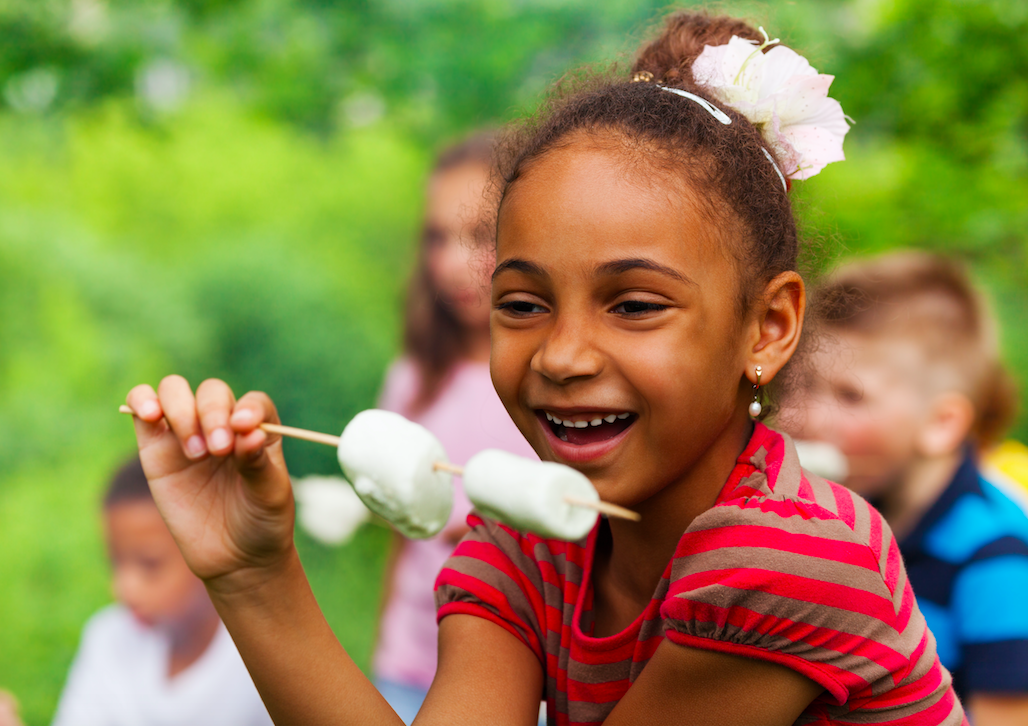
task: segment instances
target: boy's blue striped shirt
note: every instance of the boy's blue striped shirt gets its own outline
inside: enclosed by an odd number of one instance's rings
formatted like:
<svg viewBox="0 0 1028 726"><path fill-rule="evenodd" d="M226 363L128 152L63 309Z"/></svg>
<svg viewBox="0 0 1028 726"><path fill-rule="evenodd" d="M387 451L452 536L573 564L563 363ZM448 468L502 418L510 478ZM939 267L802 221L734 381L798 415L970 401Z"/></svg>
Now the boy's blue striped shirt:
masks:
<svg viewBox="0 0 1028 726"><path fill-rule="evenodd" d="M1028 513L1003 492L983 478L970 457L966 457L949 486L900 545L912 587L929 626L936 638L940 660L953 674L956 691L964 700L973 692L1028 694Z"/></svg>

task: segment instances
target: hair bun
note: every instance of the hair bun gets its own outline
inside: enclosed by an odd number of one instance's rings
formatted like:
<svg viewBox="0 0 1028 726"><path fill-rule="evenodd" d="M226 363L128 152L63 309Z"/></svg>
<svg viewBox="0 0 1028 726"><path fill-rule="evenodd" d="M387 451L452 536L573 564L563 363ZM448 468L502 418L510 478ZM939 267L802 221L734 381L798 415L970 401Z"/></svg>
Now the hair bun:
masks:
<svg viewBox="0 0 1028 726"><path fill-rule="evenodd" d="M757 30L746 22L726 16L717 16L696 12L676 12L667 17L659 36L642 48L632 68L633 73L644 71L651 73L658 82L675 86L693 86L692 64L707 45L714 46L725 45L734 36L762 43L763 38Z"/></svg>

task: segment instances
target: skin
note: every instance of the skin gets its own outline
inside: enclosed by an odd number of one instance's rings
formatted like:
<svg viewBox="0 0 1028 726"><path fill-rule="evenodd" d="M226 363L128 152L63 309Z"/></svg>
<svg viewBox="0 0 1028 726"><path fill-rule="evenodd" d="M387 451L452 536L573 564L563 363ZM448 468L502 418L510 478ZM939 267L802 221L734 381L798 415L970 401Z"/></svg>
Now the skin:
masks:
<svg viewBox="0 0 1028 726"><path fill-rule="evenodd" d="M202 582L189 569L156 506L148 499L117 502L104 510L104 527L108 550L113 569L113 588L116 599L128 608L136 619L148 627L159 629L168 635L171 645L168 673L169 679L183 671L199 659L213 640L220 622Z"/></svg>
<svg viewBox="0 0 1028 726"><path fill-rule="evenodd" d="M763 366L763 382L771 381L796 348L804 307L803 281L793 272L773 278L742 321L734 311L737 274L705 217L696 214L688 191L659 178L626 178L616 136L582 136L530 166L504 205L499 220L493 319L493 381L515 421L544 458L562 460L536 414L540 406L563 407L575 412L621 409L637 417L614 448L574 465L591 477L603 497L636 508L646 527L611 522L612 545L593 574L599 633L620 630L643 609L684 527L710 505L752 430L746 411L755 366ZM292 542L293 504L279 440L256 428L261 421L278 421L274 406L264 394L249 393L237 402L224 382L205 380L194 395L185 379L171 376L155 390L141 385L129 393L142 458L156 499L189 564L204 581L277 724L399 724L399 720L334 639L311 594ZM799 674L778 665L682 647L665 641L605 723L791 724L822 689ZM417 724L535 724L543 680L542 667L522 641L486 620L454 614L440 623L440 667ZM664 271L621 265L612 272L606 262L644 258Z"/></svg>
<svg viewBox="0 0 1028 726"><path fill-rule="evenodd" d="M874 498L897 538L908 534L948 485L963 459L963 448L974 422L974 407L965 394L932 384L931 365L918 341L905 334L868 335L836 329L810 362L819 375L813 384L784 403L779 419L783 429L800 439L825 441L838 447L849 460L852 473L844 484L866 497ZM1028 723L1028 696L974 693L966 705L969 717L976 726L999 726Z"/></svg>

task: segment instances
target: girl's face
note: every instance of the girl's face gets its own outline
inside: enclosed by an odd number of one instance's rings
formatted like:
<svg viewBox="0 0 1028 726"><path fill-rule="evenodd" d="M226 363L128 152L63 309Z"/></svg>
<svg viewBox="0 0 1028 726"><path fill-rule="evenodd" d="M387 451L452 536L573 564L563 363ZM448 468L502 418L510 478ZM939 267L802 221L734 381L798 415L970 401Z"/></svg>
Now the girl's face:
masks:
<svg viewBox="0 0 1028 726"><path fill-rule="evenodd" d="M434 290L463 325L473 328L484 328L488 325L490 310L487 291L487 267L477 257L474 230L482 221L486 205L486 187L489 176L489 168L477 163L468 163L436 173L430 179L428 189L424 240L428 271Z"/></svg>
<svg viewBox="0 0 1028 726"><path fill-rule="evenodd" d="M736 312L737 273L711 223L693 206L688 189L669 191L664 176L629 169L616 152L581 139L534 162L505 199L499 216L496 269L492 289L492 376L495 387L516 424L542 458L568 464L588 475L604 499L627 505L638 503L686 476L710 447L745 415L743 323Z"/></svg>

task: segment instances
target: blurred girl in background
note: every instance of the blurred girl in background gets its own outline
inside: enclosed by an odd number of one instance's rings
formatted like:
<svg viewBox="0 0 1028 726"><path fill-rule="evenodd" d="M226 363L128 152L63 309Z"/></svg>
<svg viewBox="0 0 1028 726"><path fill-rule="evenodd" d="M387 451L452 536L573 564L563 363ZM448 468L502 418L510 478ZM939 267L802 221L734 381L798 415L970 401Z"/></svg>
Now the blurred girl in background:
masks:
<svg viewBox="0 0 1028 726"><path fill-rule="evenodd" d="M489 320L491 308L488 291L493 251L487 192L492 172L493 134L479 133L443 151L437 159L427 184L425 217L417 266L408 293L405 327L405 354L388 371L379 405L426 426L441 442L454 461L463 462L485 448L499 448L536 459L534 452L514 424L494 391L489 372ZM451 518L443 532L428 540L408 540L396 532L385 576L384 608L373 665L377 687L408 725L419 710L436 671L438 637L433 589L435 578L467 528L465 521L471 506L458 482Z"/></svg>

